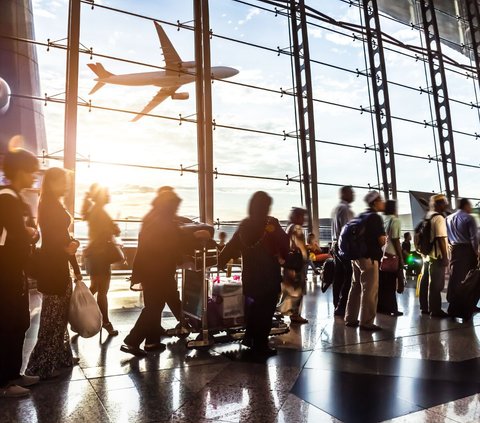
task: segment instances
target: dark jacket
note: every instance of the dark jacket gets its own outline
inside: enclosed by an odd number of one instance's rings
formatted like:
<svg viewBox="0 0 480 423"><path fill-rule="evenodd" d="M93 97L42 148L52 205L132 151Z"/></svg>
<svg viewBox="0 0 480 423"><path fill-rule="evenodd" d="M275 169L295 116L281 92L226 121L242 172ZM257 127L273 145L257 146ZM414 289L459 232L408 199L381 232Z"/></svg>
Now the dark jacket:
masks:
<svg viewBox="0 0 480 423"><path fill-rule="evenodd" d="M132 271L132 280L143 285L159 285L174 281L177 264L181 262L182 256L187 253L192 252L195 246L195 239L192 235L181 230L178 221L175 217L167 217L157 210L153 209L143 219L142 226L139 234L137 251L134 259Z"/></svg>
<svg viewBox="0 0 480 423"><path fill-rule="evenodd" d="M383 219L373 210L370 209L360 215L360 216L364 216L365 214L369 214L366 221L365 226L365 239L367 247L367 251L366 258L371 258L369 259L380 261L383 255L383 248L379 245L378 240L379 237L386 235L385 230Z"/></svg>
<svg viewBox="0 0 480 423"><path fill-rule="evenodd" d="M7 291L18 294L23 292L24 269L26 265L31 249L31 239L28 234L26 228L25 221L29 213L28 206L24 203L19 194L9 186L3 188L14 191L16 196L5 193L0 195L0 236L5 236L5 242L3 246L0 246L0 295Z"/></svg>
<svg viewBox="0 0 480 423"><path fill-rule="evenodd" d="M279 294L282 277L279 258L284 259L288 253L290 240L279 224L277 219L269 217L266 226L260 227L249 218L243 220L232 238L221 252L219 259L219 267L223 268L230 259L242 256L242 281L244 295L254 298Z"/></svg>
<svg viewBox="0 0 480 423"><path fill-rule="evenodd" d="M70 215L59 201L55 199L45 199L40 202L39 209L39 223L42 239L41 251L40 252L42 265L38 277L38 288L40 292L50 295L66 295L67 287L71 282L69 266L69 261L71 263L75 273L79 273L79 269L75 257L67 254L65 249L71 241L71 237L68 230L72 220Z"/></svg>

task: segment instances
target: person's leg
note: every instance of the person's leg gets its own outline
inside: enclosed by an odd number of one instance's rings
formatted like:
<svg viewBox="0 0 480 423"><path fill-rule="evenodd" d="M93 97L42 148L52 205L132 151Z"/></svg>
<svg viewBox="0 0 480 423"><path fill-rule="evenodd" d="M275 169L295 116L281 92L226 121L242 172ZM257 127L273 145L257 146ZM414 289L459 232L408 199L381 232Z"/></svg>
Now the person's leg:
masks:
<svg viewBox="0 0 480 423"><path fill-rule="evenodd" d="M95 285L98 289L97 294L97 302L100 310L102 314L103 321L103 325L106 326L110 324L108 312L108 300L107 296L110 284L110 275L109 274L105 275L100 275L92 276L92 281L95 280Z"/></svg>
<svg viewBox="0 0 480 423"><path fill-rule="evenodd" d="M377 312L389 314L398 312L398 306L396 297L397 281L397 273L391 272L384 272L380 271L379 274L378 301L377 308Z"/></svg>
<svg viewBox="0 0 480 423"><path fill-rule="evenodd" d="M368 259L362 258L358 260L361 271L360 280L362 287L362 292L360 308L360 325L364 327L373 327L375 319L378 300L379 262Z"/></svg>
<svg viewBox="0 0 480 423"><path fill-rule="evenodd" d="M428 296L428 292L430 268L430 262L426 261L424 257L422 272L422 277L420 283L419 296L420 308L422 313L427 314L431 311L429 309Z"/></svg>
<svg viewBox="0 0 480 423"><path fill-rule="evenodd" d="M360 307L361 288L360 279L361 272L358 260L352 261L353 270L353 274L351 287L349 293L346 307L345 320L346 324L354 324L358 322L358 318Z"/></svg>
<svg viewBox="0 0 480 423"><path fill-rule="evenodd" d="M333 302L334 308L337 308L341 295L342 289L345 279L345 268L344 264L337 254L334 254L333 259L334 257L334 278L332 286ZM345 303L348 298L348 291L347 296Z"/></svg>
<svg viewBox="0 0 480 423"><path fill-rule="evenodd" d="M159 290L144 284L144 307L134 326L123 342L129 346L138 347L145 339L147 343L157 343L160 341L159 330L159 323L164 304L162 300L162 296Z"/></svg>
<svg viewBox="0 0 480 423"><path fill-rule="evenodd" d="M341 264L343 267L343 279L338 300L337 305L335 312L336 315L342 315L345 313L346 305L348 298L349 292L351 287L353 270L352 269L352 264L350 260L341 260Z"/></svg>
<svg viewBox="0 0 480 423"><path fill-rule="evenodd" d="M443 313L441 306L441 293L444 288L445 282L445 267L441 265L441 260L433 260L430 265L430 273L428 293L429 310L432 315L442 315Z"/></svg>

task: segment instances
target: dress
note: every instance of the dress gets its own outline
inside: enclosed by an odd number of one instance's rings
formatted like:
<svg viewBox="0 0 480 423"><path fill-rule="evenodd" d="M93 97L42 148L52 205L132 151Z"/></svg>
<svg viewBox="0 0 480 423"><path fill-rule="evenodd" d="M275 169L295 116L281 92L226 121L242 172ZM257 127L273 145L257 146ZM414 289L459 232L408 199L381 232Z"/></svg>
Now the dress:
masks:
<svg viewBox="0 0 480 423"><path fill-rule="evenodd" d="M52 199L46 199L39 204L39 224L42 235L41 257L45 266L42 266L38 280L38 289L43 295L39 329L37 341L30 357L27 369L27 374L39 376L43 379L51 377L56 370L65 367L70 367L73 363L69 337L67 329L69 303L72 291L72 285L70 276L69 263L74 267L75 273L79 273L78 265L74 257L67 254L65 250L71 240L68 230L72 218L58 200Z"/></svg>

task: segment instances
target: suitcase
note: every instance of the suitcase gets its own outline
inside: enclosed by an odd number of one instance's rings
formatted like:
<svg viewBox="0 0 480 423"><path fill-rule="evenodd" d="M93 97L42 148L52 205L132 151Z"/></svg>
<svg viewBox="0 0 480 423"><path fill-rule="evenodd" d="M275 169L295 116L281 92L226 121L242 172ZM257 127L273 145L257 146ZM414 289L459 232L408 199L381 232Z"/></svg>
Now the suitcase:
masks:
<svg viewBox="0 0 480 423"><path fill-rule="evenodd" d="M449 304L448 313L449 315L467 320L471 318L475 310L475 308L480 298L480 269L471 270L467 275L464 281L456 288L453 302Z"/></svg>

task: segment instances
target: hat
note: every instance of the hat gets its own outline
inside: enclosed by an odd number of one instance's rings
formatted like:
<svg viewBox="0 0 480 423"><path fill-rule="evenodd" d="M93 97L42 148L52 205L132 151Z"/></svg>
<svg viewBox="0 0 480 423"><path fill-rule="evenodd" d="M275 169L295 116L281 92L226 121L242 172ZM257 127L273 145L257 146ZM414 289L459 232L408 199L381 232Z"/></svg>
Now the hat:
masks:
<svg viewBox="0 0 480 423"><path fill-rule="evenodd" d="M364 198L364 200L367 205L371 205L377 200L381 198L381 196L379 192L374 190L370 191L369 191Z"/></svg>

